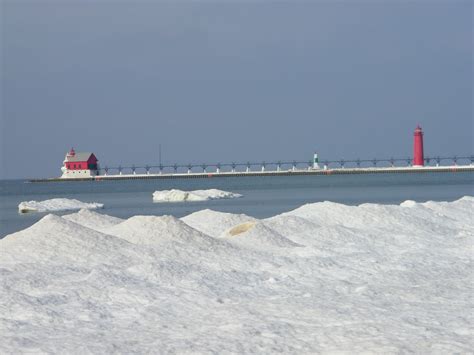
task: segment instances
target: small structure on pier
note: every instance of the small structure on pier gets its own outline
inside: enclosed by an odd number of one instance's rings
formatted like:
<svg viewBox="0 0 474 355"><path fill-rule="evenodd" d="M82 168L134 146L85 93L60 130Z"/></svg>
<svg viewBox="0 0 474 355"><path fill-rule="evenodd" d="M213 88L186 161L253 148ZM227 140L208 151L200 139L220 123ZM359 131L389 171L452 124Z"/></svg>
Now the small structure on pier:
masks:
<svg viewBox="0 0 474 355"><path fill-rule="evenodd" d="M424 166L424 160L423 139L423 134L422 129L419 124L415 129L414 134L414 147L413 166L416 167L420 167Z"/></svg>
<svg viewBox="0 0 474 355"><path fill-rule="evenodd" d="M313 158L313 169L320 169L319 162L318 154L315 151Z"/></svg>
<svg viewBox="0 0 474 355"><path fill-rule="evenodd" d="M71 150L67 153L63 162L62 173L61 178L85 178L90 177L97 176L99 168L98 165L98 160L94 154L89 152L80 152L76 153L72 147Z"/></svg>

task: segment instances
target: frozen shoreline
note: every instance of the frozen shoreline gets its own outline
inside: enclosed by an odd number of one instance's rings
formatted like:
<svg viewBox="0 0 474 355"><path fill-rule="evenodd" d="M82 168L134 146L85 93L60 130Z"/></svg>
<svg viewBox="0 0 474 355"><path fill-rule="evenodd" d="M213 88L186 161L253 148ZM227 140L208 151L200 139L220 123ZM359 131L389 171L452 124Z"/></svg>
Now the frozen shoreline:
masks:
<svg viewBox="0 0 474 355"><path fill-rule="evenodd" d="M114 352L147 352L159 349L164 352L280 352L290 353L329 352L468 352L474 347L472 305L472 245L474 241L474 197L466 197L453 202L404 202L400 206L371 204L351 206L328 202L308 204L286 213L260 220L244 215L203 210L179 219L169 216L135 216L125 220L85 210L65 216L48 215L31 227L1 239L0 270L2 277L0 296L2 340L0 352Z"/></svg>

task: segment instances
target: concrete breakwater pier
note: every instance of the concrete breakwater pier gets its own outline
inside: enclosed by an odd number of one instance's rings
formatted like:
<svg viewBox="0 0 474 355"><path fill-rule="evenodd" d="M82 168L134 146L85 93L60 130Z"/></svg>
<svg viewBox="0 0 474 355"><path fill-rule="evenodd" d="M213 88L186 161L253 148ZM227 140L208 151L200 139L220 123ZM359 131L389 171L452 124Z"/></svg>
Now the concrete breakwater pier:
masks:
<svg viewBox="0 0 474 355"><path fill-rule="evenodd" d="M414 142L413 157L381 159L331 160L320 161L317 153L315 152L311 161L281 161L236 163L189 164L185 165L179 164L167 165L161 164L161 149L160 154L159 165L131 166L109 166L101 167L95 154L91 152L76 152L73 148L66 154L61 168L62 174L60 178L40 179L31 179L30 182L79 181L97 181L147 179L190 179L220 177L280 176L314 175L319 176L361 174L369 174L438 173L448 173L474 171L474 156L430 157L425 157L423 143L423 133L419 124L414 131Z"/></svg>
<svg viewBox="0 0 474 355"><path fill-rule="evenodd" d="M182 173L178 172L164 173L136 173L129 174L99 175L90 177L78 178L55 178L33 179L27 180L30 182L60 182L83 181L102 181L125 180L162 179L197 179L235 177L268 176L292 176L311 175L320 176L366 174L402 174L437 173L451 173L474 172L474 165L431 166L415 167L390 167L348 168L342 167L330 169L316 169L312 168L304 169L275 170L245 171L239 171L235 170L229 171L222 171L218 170L214 171L192 172L190 171Z"/></svg>

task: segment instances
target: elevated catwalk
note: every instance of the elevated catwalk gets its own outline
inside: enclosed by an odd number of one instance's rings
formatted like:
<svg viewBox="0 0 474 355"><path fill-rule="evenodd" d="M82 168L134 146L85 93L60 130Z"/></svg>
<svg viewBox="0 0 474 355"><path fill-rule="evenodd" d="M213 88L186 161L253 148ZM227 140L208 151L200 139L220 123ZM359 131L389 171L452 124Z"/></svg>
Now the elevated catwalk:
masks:
<svg viewBox="0 0 474 355"><path fill-rule="evenodd" d="M452 166L440 166L410 167L382 167L360 168L315 169L306 169L271 171L228 172L184 173L141 174L103 175L85 178L68 178L30 179L29 182L61 182L84 181L130 180L155 179L188 179L211 178L240 177L263 176L290 176L313 175L319 176L340 175L363 174L404 174L427 173L451 173L474 172L474 165L454 165Z"/></svg>

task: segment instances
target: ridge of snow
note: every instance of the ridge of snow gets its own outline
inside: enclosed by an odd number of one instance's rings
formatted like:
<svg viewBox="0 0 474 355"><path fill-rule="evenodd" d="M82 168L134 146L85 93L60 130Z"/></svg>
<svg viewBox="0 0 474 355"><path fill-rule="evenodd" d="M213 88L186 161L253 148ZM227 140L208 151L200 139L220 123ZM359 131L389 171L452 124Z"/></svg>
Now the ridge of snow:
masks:
<svg viewBox="0 0 474 355"><path fill-rule="evenodd" d="M70 214L62 216L65 219L95 230L98 231L102 231L115 225L123 222L123 219L99 213L86 209L82 209L75 213Z"/></svg>
<svg viewBox="0 0 474 355"><path fill-rule="evenodd" d="M164 216L134 216L126 220L107 229L107 233L124 239L135 244L140 244L157 245L170 242L177 243L184 245L191 243L195 243L200 246L205 245L209 245L216 242L212 238L191 227L176 217L166 215Z"/></svg>
<svg viewBox="0 0 474 355"><path fill-rule="evenodd" d="M108 262L112 263L119 255L121 250L128 248L127 243L121 239L100 232L52 214L48 214L39 221L30 227L18 232L9 235L5 237L0 241L2 248L2 261L17 262L48 262L46 261L58 262L66 260L72 260L76 262L99 263Z"/></svg>

